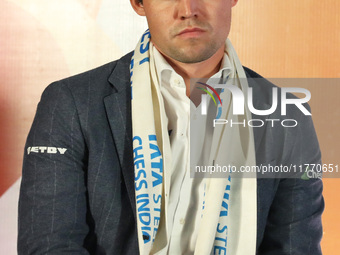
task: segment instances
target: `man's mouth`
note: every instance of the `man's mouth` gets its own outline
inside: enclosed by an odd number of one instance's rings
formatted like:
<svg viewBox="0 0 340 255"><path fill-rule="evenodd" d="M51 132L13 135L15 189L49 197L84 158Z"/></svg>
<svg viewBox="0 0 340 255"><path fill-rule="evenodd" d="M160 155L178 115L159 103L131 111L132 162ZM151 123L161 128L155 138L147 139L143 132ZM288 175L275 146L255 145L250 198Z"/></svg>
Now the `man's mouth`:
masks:
<svg viewBox="0 0 340 255"><path fill-rule="evenodd" d="M178 34L177 36L188 38L193 38L201 36L205 33L205 30L202 29L197 27L190 27L192 28L187 28L183 30L179 33Z"/></svg>

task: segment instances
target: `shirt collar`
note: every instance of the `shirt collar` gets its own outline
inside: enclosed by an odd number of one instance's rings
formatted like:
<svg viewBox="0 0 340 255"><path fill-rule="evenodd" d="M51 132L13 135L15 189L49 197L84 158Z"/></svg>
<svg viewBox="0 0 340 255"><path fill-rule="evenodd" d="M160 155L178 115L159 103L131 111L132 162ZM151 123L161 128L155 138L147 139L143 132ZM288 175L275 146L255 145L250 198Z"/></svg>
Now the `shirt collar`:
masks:
<svg viewBox="0 0 340 255"><path fill-rule="evenodd" d="M156 48L151 42L151 47L153 47L153 50L152 50L155 63L156 72L158 77L158 81L162 84L164 80L165 81L169 84L171 77L175 76L182 79L175 71L162 55ZM227 54L228 53L225 53L221 64L220 70L210 78L222 78L223 81L225 81L232 71L232 65Z"/></svg>

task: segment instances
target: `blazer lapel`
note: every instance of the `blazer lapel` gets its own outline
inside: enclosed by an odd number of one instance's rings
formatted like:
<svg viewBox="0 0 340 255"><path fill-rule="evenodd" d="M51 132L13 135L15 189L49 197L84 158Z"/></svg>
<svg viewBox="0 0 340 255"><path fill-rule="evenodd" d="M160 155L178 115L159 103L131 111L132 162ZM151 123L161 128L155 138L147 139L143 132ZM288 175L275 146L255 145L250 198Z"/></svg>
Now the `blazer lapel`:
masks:
<svg viewBox="0 0 340 255"><path fill-rule="evenodd" d="M263 108L258 106L262 105L262 101L265 99L261 98L258 97L262 96L262 94L259 90L259 86L256 81L257 80L252 78L245 68L245 72L247 77L248 85L253 88L253 92L254 98L253 97L254 107L259 109ZM259 147L261 143L264 133L267 127L267 121L265 121L265 117L263 116L259 116L252 114L252 118L255 119L259 119L263 120L264 124L264 126L260 128L253 128L254 139L255 145L255 150L258 155L258 153Z"/></svg>
<svg viewBox="0 0 340 255"><path fill-rule="evenodd" d="M122 172L124 180L127 190L134 216L136 219L136 208L134 182L134 168L132 154L133 156L132 145L132 133L131 110L131 100L130 75L129 66L132 54L128 54L119 60L108 80L114 88L112 94L104 98L104 102L110 126L119 158Z"/></svg>

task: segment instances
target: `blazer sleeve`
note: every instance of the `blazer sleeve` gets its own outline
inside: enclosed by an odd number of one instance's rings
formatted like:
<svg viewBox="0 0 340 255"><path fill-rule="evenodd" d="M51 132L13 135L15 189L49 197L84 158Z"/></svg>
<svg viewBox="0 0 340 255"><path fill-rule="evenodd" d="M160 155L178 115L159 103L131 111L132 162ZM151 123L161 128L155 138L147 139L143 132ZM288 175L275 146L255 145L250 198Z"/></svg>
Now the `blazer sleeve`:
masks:
<svg viewBox="0 0 340 255"><path fill-rule="evenodd" d="M294 178L283 178L279 179L277 188L269 213L262 243L257 254L260 255L318 255L322 254L320 244L323 231L322 229L321 216L324 209L324 202L322 194L323 187L322 180L318 178L313 178L309 179L302 176L308 164L321 165L321 155L318 142L312 120L311 116L297 116L294 114L293 118L298 120L298 126L295 128L286 128L283 145L283 149L280 162L284 166L303 166L303 173L299 172L295 174Z"/></svg>
<svg viewBox="0 0 340 255"><path fill-rule="evenodd" d="M89 254L83 247L84 240L89 231L86 221L86 207L87 209L85 179L87 151L73 98L66 82L57 82L50 85L45 90L38 105L37 110L25 147L19 203L18 248L18 254Z"/></svg>

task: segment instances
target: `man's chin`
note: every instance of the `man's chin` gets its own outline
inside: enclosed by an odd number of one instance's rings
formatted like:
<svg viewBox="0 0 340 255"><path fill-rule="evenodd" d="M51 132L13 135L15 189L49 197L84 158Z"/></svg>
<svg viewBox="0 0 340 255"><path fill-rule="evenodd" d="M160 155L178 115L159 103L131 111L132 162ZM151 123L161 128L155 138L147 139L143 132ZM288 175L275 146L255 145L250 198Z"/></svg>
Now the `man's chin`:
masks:
<svg viewBox="0 0 340 255"><path fill-rule="evenodd" d="M180 62L189 64L198 63L204 61L208 59L216 53L217 52L211 49L195 49L191 48L185 51L184 50L178 51L173 54L170 55L170 57Z"/></svg>

